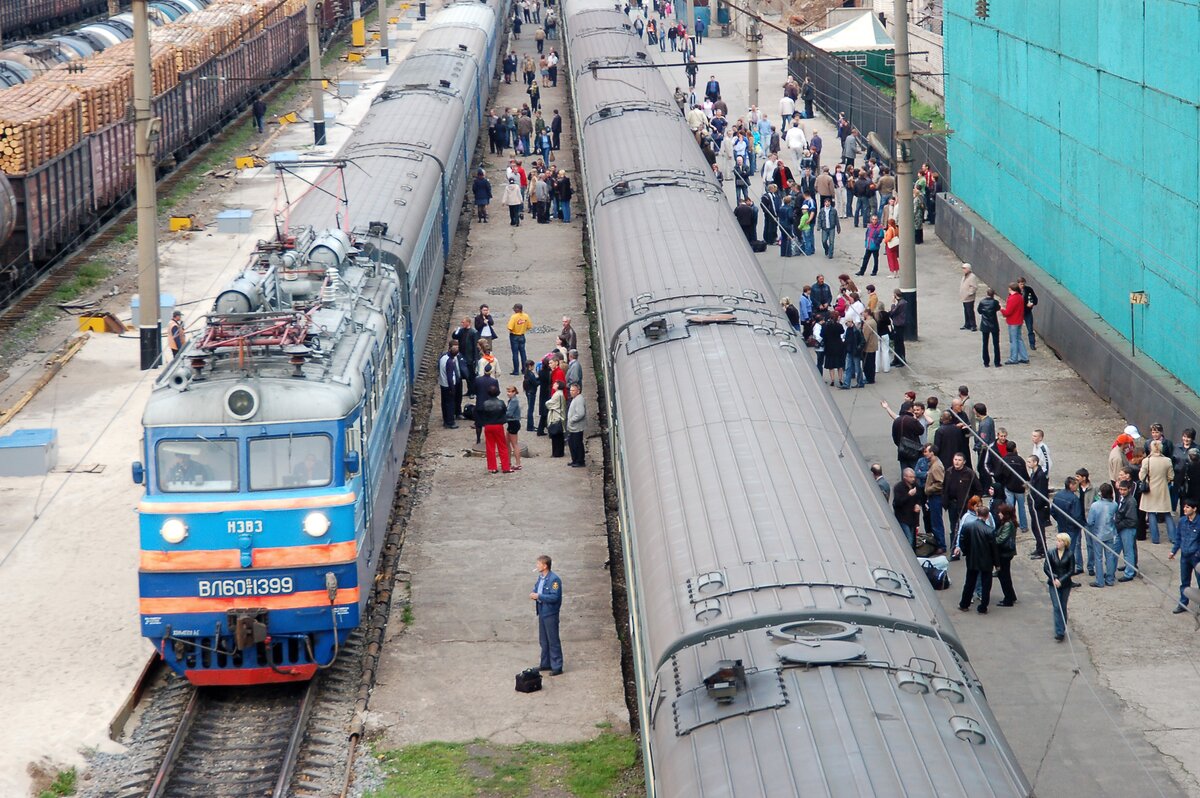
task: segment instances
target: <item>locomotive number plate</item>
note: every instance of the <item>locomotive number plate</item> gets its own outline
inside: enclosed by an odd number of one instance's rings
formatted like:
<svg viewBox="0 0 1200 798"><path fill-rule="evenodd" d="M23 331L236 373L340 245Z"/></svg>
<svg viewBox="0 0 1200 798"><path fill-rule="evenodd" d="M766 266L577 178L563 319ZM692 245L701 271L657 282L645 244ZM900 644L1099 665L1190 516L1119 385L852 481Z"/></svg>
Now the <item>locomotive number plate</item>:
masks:
<svg viewBox="0 0 1200 798"><path fill-rule="evenodd" d="M215 597L240 597L285 594L294 592L294 581L292 577L246 578L211 580L199 580L198 585L198 594L200 598Z"/></svg>
<svg viewBox="0 0 1200 798"><path fill-rule="evenodd" d="M261 519L241 519L227 521L227 532L231 534L248 534L261 533L263 530L263 524Z"/></svg>

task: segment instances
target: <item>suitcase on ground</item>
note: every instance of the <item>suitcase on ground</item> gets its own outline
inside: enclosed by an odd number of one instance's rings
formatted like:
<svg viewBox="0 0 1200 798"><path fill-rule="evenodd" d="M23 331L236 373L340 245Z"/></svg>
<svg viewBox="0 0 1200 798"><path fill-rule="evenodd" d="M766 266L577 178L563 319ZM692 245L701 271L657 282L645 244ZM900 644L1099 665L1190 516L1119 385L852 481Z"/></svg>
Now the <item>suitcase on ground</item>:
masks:
<svg viewBox="0 0 1200 798"><path fill-rule="evenodd" d="M529 668L515 675L515 688L517 692L528 693L539 691L542 689L542 674L535 668Z"/></svg>
<svg viewBox="0 0 1200 798"><path fill-rule="evenodd" d="M756 253L762 253L766 251L767 247L767 243L762 240L757 240L751 243L752 251Z"/></svg>

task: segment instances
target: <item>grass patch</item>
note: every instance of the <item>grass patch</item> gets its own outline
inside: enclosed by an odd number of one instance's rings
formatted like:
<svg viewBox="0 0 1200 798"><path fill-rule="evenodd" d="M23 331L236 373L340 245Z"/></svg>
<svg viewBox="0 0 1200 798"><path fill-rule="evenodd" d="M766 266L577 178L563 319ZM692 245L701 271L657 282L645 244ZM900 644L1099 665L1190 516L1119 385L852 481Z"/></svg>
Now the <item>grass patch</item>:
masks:
<svg viewBox="0 0 1200 798"><path fill-rule="evenodd" d="M62 798L76 794L76 789L77 773L74 767L57 773L54 780L48 788L44 789L39 792L38 798Z"/></svg>
<svg viewBox="0 0 1200 798"><path fill-rule="evenodd" d="M137 236L137 226L136 222L132 222L125 225L124 229L114 237L114 242L118 244L126 244L135 240Z"/></svg>
<svg viewBox="0 0 1200 798"><path fill-rule="evenodd" d="M401 616L402 623L407 627L413 625L414 615L412 606L409 602L403 605Z"/></svg>
<svg viewBox="0 0 1200 798"><path fill-rule="evenodd" d="M50 296L50 303L65 303L75 299L84 293L94 288L106 279L111 273L111 266L105 261L96 259L89 261L81 266L73 277L58 287Z"/></svg>
<svg viewBox="0 0 1200 798"><path fill-rule="evenodd" d="M948 129L945 117L941 109L935 105L923 102L915 94L911 94L910 113L913 119L926 125L935 130L944 130ZM896 95L894 87L881 87L880 91L887 96L894 99Z"/></svg>
<svg viewBox="0 0 1200 798"><path fill-rule="evenodd" d="M579 798L610 798L643 793L643 776L639 763L637 744L633 738L606 730L593 740L561 744L529 743L516 746L494 746L481 741L460 744L426 743L384 753L378 758L387 777L384 786L370 794L371 798L470 798L474 796L493 798L514 798L551 792L556 794L564 792Z"/></svg>

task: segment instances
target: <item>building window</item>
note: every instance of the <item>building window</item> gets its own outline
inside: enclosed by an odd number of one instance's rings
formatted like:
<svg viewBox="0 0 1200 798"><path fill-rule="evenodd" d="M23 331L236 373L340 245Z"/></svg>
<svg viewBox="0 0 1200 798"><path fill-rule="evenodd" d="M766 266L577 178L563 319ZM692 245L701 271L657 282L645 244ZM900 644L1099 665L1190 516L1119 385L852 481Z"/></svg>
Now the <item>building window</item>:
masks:
<svg viewBox="0 0 1200 798"><path fill-rule="evenodd" d="M845 54L839 56L841 59L850 64L857 67L867 67L867 58L865 54Z"/></svg>
<svg viewBox="0 0 1200 798"><path fill-rule="evenodd" d="M895 63L895 57L893 53L888 53L885 57L885 65L888 67L894 67Z"/></svg>

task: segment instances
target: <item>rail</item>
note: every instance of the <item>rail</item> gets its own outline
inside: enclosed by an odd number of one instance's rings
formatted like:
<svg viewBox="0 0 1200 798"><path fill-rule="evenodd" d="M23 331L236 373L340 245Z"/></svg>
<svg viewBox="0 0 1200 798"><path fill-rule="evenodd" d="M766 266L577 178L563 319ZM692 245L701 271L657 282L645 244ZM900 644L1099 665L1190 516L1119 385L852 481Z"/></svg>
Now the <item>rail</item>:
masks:
<svg viewBox="0 0 1200 798"><path fill-rule="evenodd" d="M231 688L194 688L147 794L147 798L166 798L195 795L242 797L258 795L285 798L289 793L308 723L319 689L319 676L300 688L295 685L284 685L255 693Z"/></svg>

